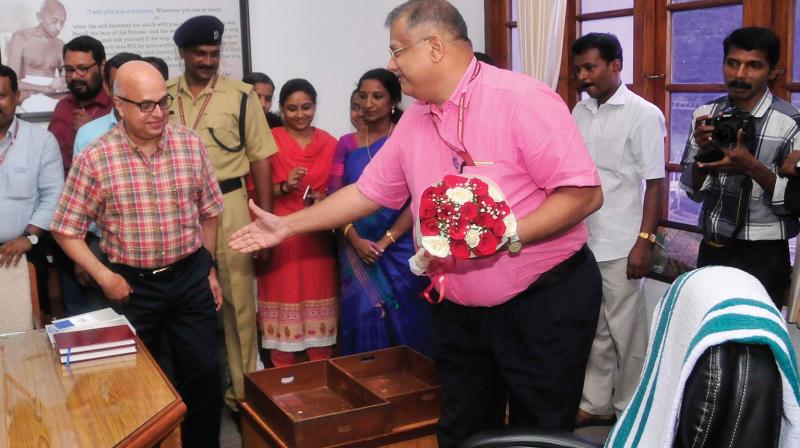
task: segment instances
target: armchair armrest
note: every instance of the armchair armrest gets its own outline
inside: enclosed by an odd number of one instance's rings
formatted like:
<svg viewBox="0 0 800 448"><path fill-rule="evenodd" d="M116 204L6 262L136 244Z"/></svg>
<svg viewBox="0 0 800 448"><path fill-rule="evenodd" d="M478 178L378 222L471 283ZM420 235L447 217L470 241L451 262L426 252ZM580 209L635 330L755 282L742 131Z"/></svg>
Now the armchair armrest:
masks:
<svg viewBox="0 0 800 448"><path fill-rule="evenodd" d="M512 430L489 431L473 435L461 443L460 448L507 448L518 447L541 448L603 448L603 443L596 442L568 432L542 431L536 430L514 429Z"/></svg>

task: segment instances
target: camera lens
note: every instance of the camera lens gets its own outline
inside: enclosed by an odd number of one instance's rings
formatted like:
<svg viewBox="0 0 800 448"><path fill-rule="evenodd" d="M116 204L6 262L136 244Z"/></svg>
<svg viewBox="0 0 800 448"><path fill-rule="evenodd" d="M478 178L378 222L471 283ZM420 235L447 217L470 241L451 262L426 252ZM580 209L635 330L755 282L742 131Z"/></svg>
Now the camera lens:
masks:
<svg viewBox="0 0 800 448"><path fill-rule="evenodd" d="M714 142L719 146L727 147L736 142L737 133L738 129L735 127L727 123L719 123L715 128L712 133L712 138Z"/></svg>

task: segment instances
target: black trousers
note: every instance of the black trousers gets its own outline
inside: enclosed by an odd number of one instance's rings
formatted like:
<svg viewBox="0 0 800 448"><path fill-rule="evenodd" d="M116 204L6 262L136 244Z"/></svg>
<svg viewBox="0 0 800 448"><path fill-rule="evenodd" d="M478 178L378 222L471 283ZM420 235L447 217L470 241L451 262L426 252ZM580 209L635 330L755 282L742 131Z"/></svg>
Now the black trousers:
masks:
<svg viewBox="0 0 800 448"><path fill-rule="evenodd" d="M507 302L495 307L468 307L445 301L433 309L434 329L437 345L437 363L443 383L445 398L437 434L440 447L453 447L470 435L481 431L503 428L507 400L511 426L551 430L572 430L580 401L586 366L597 324L602 294L602 280L593 253L585 246L571 258L547 272L527 289Z"/></svg>
<svg viewBox="0 0 800 448"><path fill-rule="evenodd" d="M744 240L734 240L729 246L720 248L710 246L705 243L700 244L697 262L698 267L717 265L738 268L754 276L762 283L776 307L780 310L783 304L786 291L790 284L792 271L787 240L748 241Z"/></svg>
<svg viewBox="0 0 800 448"><path fill-rule="evenodd" d="M136 329L139 337L157 360L162 359L161 353L165 339L170 344L174 361L174 384L187 407L187 413L181 428L183 447L218 447L222 402L222 391L219 368L219 346L215 306L208 280L212 260L210 253L203 247L193 254L176 263L170 271L155 275L150 274L143 270L117 264L108 264L111 269L125 278L133 290L127 303L113 305L116 311L126 315Z"/></svg>

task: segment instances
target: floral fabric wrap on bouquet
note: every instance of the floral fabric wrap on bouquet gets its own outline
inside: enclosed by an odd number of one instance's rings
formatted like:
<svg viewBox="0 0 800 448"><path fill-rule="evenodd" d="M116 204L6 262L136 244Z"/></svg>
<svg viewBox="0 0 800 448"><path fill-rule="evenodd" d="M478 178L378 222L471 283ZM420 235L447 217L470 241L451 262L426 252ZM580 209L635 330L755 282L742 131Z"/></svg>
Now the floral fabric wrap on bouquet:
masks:
<svg viewBox="0 0 800 448"><path fill-rule="evenodd" d="M517 231L517 222L515 216L505 201L504 195L494 182L485 177L476 175L446 175L443 180L427 188L422 194L418 216L417 237L418 251L409 261L412 272L418 275L430 275L428 268L433 258L445 258L451 256L457 259L466 259L494 255Z"/></svg>

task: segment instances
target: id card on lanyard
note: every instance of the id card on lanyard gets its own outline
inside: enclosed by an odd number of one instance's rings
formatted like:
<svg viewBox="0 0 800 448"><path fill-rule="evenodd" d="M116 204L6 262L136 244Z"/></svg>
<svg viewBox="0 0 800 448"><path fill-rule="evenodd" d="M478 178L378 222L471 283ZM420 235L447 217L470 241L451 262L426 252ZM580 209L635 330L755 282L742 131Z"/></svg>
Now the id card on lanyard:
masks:
<svg viewBox="0 0 800 448"><path fill-rule="evenodd" d="M476 61L476 66L461 93L458 104L458 112L457 137L460 148L444 139L435 120L434 115L431 110L430 117L433 125L440 140L456 153L461 160L460 166L457 161L454 156L454 165L460 174L463 174L464 166L472 166L493 165L492 161L475 161L468 151L464 142L464 137L466 102L467 89L476 78L480 72L481 68L481 63Z"/></svg>

